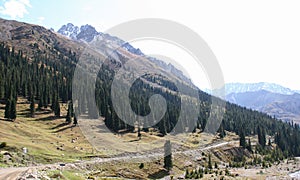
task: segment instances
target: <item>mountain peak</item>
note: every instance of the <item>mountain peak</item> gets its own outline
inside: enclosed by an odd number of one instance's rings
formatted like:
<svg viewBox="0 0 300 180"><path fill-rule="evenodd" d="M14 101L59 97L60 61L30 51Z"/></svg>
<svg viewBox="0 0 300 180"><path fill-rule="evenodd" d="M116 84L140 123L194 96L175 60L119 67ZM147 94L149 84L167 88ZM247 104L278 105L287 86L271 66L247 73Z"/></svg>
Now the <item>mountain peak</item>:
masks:
<svg viewBox="0 0 300 180"><path fill-rule="evenodd" d="M58 31L58 33L59 33L70 38L74 40L83 40L87 42L91 42L94 38L96 36L100 34L100 33L96 31L96 29L92 26L87 24L80 27L76 26L71 23L67 23L67 25L63 25Z"/></svg>
<svg viewBox="0 0 300 180"><path fill-rule="evenodd" d="M76 41L78 41L82 40L89 43L93 40L95 36L101 36L101 38L104 42L107 41L108 43L112 43L117 47L121 47L134 54L139 55L144 55L140 49L136 48L134 48L131 44L120 39L116 37L110 36L112 35L101 33L103 32L99 32L91 25L87 24L80 27L76 26L71 23L66 24L68 25L63 25L57 32L72 39Z"/></svg>
<svg viewBox="0 0 300 180"><path fill-rule="evenodd" d="M67 25L63 25L58 31L58 33L59 33L72 39L75 40L77 39L77 36L79 32L79 28L78 27L73 25L72 23L68 23Z"/></svg>

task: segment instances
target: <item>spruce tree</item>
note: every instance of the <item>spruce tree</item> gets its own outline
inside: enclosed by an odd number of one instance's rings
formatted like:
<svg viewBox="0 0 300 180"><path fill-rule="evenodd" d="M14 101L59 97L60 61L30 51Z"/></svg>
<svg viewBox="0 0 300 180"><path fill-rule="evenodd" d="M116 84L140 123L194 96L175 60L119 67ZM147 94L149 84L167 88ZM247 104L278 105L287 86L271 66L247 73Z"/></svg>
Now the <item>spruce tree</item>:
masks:
<svg viewBox="0 0 300 180"><path fill-rule="evenodd" d="M252 152L252 147L251 143L250 138L248 140L247 147L246 147L248 151Z"/></svg>
<svg viewBox="0 0 300 180"><path fill-rule="evenodd" d="M258 137L258 141L260 145L264 148L266 144L266 136L265 131L262 127L258 126L257 131Z"/></svg>
<svg viewBox="0 0 300 180"><path fill-rule="evenodd" d="M170 140L166 140L165 144L164 145L164 168L168 170L169 170L173 167L172 160L171 144Z"/></svg>
<svg viewBox="0 0 300 180"><path fill-rule="evenodd" d="M66 119L66 123L70 124L72 122L72 118L73 110L72 102L71 101L68 105L68 107Z"/></svg>
<svg viewBox="0 0 300 180"><path fill-rule="evenodd" d="M74 115L73 123L75 126L79 123L78 122L76 115Z"/></svg>
<svg viewBox="0 0 300 180"><path fill-rule="evenodd" d="M244 132L241 130L240 135L240 146L244 148L246 148L246 141Z"/></svg>
<svg viewBox="0 0 300 180"><path fill-rule="evenodd" d="M30 113L31 117L33 117L34 119L35 115L35 104L33 95L31 95L30 98Z"/></svg>
<svg viewBox="0 0 300 180"><path fill-rule="evenodd" d="M208 161L208 169L212 169L212 163L211 158L211 154L209 154L209 155L208 159L209 157Z"/></svg>
<svg viewBox="0 0 300 180"><path fill-rule="evenodd" d="M6 103L5 110L5 114L4 118L10 119L11 105L11 101L9 98Z"/></svg>
<svg viewBox="0 0 300 180"><path fill-rule="evenodd" d="M38 107L37 109L40 111L41 110L43 106L43 102L42 98L39 100Z"/></svg>
<svg viewBox="0 0 300 180"><path fill-rule="evenodd" d="M10 114L10 118L13 122L16 118L17 114L15 113L17 113L16 108L16 100L14 99L12 99L11 103Z"/></svg>
<svg viewBox="0 0 300 180"><path fill-rule="evenodd" d="M54 103L54 108L55 106L54 113L56 117L60 117L60 105L58 99L56 99Z"/></svg>

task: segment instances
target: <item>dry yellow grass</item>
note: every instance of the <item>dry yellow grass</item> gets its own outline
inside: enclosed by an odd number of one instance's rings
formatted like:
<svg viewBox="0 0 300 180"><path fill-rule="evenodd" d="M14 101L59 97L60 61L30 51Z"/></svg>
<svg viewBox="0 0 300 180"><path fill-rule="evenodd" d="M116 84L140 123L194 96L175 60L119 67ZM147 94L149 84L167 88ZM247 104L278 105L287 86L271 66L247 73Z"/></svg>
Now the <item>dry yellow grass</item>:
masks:
<svg viewBox="0 0 300 180"><path fill-rule="evenodd" d="M24 147L28 148L28 153L33 156L37 162L49 163L57 161L71 161L95 155L92 147L82 134L79 128L72 125L64 125L65 119L63 116L66 114L66 104L61 104L61 118L55 118L53 113L48 109L36 112L36 116L32 119L29 115L29 103L27 103L25 99L19 97L17 105L17 118L14 122L6 121L4 118L4 104L0 104L0 142L6 142L8 146L15 147L20 150Z"/></svg>

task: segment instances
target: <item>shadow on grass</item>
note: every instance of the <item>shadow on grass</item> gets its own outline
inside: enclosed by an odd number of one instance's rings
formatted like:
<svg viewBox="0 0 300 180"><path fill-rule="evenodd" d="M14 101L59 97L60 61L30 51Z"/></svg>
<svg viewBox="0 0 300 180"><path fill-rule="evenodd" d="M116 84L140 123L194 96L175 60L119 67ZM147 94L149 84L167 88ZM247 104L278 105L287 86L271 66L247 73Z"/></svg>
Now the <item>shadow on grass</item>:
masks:
<svg viewBox="0 0 300 180"><path fill-rule="evenodd" d="M52 130L59 129L55 131L52 133L56 133L64 131L71 128L76 127L76 125L69 123L64 122L64 123L59 124L56 126L51 128Z"/></svg>
<svg viewBox="0 0 300 180"><path fill-rule="evenodd" d="M129 142L135 142L139 141L139 139L136 139L132 140L127 141Z"/></svg>
<svg viewBox="0 0 300 180"><path fill-rule="evenodd" d="M61 132L71 128L76 127L76 125L72 125L67 123L63 123L59 125L55 126L57 127L50 128L52 129L56 129L62 127L64 127L64 128L59 129L53 132L56 133ZM63 126L67 126L65 127Z"/></svg>
<svg viewBox="0 0 300 180"><path fill-rule="evenodd" d="M52 130L56 129L69 125L69 124L64 122L64 123L59 124L56 126L51 128Z"/></svg>
<svg viewBox="0 0 300 180"><path fill-rule="evenodd" d="M36 110L36 115L44 115L53 113L53 111L51 110Z"/></svg>
<svg viewBox="0 0 300 180"><path fill-rule="evenodd" d="M55 116L49 116L47 117L40 118L33 120L31 121L50 121L55 120L58 118Z"/></svg>
<svg viewBox="0 0 300 180"><path fill-rule="evenodd" d="M148 178L151 179L161 179L170 174L169 173L167 170L161 169L163 170L160 170L154 173L149 175Z"/></svg>
<svg viewBox="0 0 300 180"><path fill-rule="evenodd" d="M0 117L0 121L15 122L9 119Z"/></svg>

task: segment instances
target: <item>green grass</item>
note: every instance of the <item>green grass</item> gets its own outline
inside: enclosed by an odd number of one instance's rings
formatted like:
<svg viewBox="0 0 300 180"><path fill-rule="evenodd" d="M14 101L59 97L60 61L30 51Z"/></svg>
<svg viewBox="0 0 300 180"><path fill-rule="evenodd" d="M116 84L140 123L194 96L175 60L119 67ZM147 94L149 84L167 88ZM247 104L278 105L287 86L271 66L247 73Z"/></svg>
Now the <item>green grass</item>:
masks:
<svg viewBox="0 0 300 180"><path fill-rule="evenodd" d="M52 179L57 179L74 180L82 180L86 179L83 175L77 172L72 171L68 171L64 170L62 171L58 170L48 171L48 176Z"/></svg>

